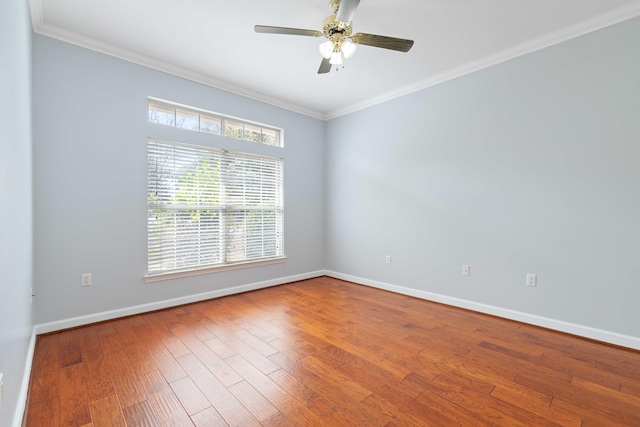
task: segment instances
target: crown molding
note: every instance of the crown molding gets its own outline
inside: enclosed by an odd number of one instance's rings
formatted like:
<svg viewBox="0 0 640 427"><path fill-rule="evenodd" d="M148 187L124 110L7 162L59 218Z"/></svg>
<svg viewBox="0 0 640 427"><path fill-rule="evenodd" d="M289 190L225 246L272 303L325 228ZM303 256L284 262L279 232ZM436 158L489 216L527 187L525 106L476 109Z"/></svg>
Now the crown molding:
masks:
<svg viewBox="0 0 640 427"><path fill-rule="evenodd" d="M322 120L326 120L326 115L317 111L305 108L296 104L290 103L244 87L220 80L198 72L126 50L89 38L43 23L40 5L40 0L30 0L31 4L35 6L31 8L31 18L34 32L49 37L100 53L114 57L149 68L169 74L257 101Z"/></svg>
<svg viewBox="0 0 640 427"><path fill-rule="evenodd" d="M204 74L149 57L118 48L111 45L78 35L44 23L41 0L29 0L31 20L34 32L127 61L228 92L314 118L326 121L386 102L501 63L587 34L625 21L640 16L640 0L635 1L625 6L612 10L579 23L530 40L492 55L462 65L448 71L397 89L327 113L303 107L244 87L220 80Z"/></svg>
<svg viewBox="0 0 640 427"><path fill-rule="evenodd" d="M443 73L437 75L400 88L395 90L334 111L326 116L326 121L342 116L416 92L445 82L516 58L596 31L619 23L640 16L640 0L634 2L579 23L530 40L510 48L472 62L467 63Z"/></svg>
<svg viewBox="0 0 640 427"><path fill-rule="evenodd" d="M41 0L28 0L28 4L31 22L32 28L34 32L42 25L43 21L43 17Z"/></svg>

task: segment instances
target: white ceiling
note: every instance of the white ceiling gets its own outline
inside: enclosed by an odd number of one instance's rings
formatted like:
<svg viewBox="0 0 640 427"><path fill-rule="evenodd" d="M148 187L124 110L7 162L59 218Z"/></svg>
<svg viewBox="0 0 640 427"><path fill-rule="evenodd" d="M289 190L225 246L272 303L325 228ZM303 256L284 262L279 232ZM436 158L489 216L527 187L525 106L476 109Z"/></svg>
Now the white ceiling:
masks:
<svg viewBox="0 0 640 427"><path fill-rule="evenodd" d="M640 15L640 0L361 0L353 21L354 32L364 32L416 40L412 50L407 54L360 45L355 56L347 61L345 68L321 76L316 73L321 60L317 47L324 39L318 38L254 33L253 24L319 29L329 12L327 0L30 0L33 27L36 32L319 118L328 119L483 68Z"/></svg>

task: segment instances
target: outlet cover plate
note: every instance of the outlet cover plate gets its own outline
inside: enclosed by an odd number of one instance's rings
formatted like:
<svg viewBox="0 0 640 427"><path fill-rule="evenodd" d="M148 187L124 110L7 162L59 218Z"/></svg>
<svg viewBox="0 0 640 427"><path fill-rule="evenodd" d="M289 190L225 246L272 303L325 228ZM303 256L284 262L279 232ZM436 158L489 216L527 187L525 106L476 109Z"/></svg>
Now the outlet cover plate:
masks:
<svg viewBox="0 0 640 427"><path fill-rule="evenodd" d="M527 274L526 282L527 286L534 287L538 286L537 285L537 275L535 274Z"/></svg>
<svg viewBox="0 0 640 427"><path fill-rule="evenodd" d="M465 276L470 276L470 266L468 265L463 265L462 268L462 275Z"/></svg>
<svg viewBox="0 0 640 427"><path fill-rule="evenodd" d="M92 280L91 273L86 273L82 274L82 281L81 286L85 287L86 286L91 286L92 284Z"/></svg>

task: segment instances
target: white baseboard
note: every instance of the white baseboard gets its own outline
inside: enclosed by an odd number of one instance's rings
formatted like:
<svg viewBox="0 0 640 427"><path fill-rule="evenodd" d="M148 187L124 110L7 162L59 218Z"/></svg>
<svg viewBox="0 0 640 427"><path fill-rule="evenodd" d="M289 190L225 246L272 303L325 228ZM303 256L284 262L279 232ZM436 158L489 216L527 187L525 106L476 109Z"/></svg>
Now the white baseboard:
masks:
<svg viewBox="0 0 640 427"><path fill-rule="evenodd" d="M35 326L32 330L30 341L26 356L25 368L24 368L22 380L17 401L17 406L15 410L13 422L13 427L21 427L23 423L23 418L25 413L28 395L28 391L33 360L35 349L36 335Z"/></svg>
<svg viewBox="0 0 640 427"><path fill-rule="evenodd" d="M245 292L279 285L302 280L318 277L325 275L324 269L318 271L312 272L243 285L202 293L171 299L92 314L36 325L34 328L36 334L42 334L104 321L113 319L177 306L191 303Z"/></svg>
<svg viewBox="0 0 640 427"><path fill-rule="evenodd" d="M341 273L329 270L320 270L311 272L233 287L156 302L82 316L36 325L34 329L34 338L38 334L47 333L113 319L176 306L279 285L322 276L327 276L397 293L479 312L546 328L633 349L640 350L640 338L595 328L498 307L430 292L400 286Z"/></svg>
<svg viewBox="0 0 640 427"><path fill-rule="evenodd" d="M403 287L328 270L323 271L327 276L401 294L471 310L550 329L619 346L640 350L640 338L567 322L493 306L410 288Z"/></svg>

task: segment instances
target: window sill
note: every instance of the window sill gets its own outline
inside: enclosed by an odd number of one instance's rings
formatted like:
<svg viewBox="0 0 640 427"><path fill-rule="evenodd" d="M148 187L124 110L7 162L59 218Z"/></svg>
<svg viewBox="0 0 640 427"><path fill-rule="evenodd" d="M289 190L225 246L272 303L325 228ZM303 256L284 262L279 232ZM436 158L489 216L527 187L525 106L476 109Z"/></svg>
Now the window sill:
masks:
<svg viewBox="0 0 640 427"><path fill-rule="evenodd" d="M287 262L287 257L279 257L264 260L252 261L230 264L200 268L196 268L155 274L148 274L144 276L145 283L151 283L161 281L193 276L225 271L268 265Z"/></svg>

